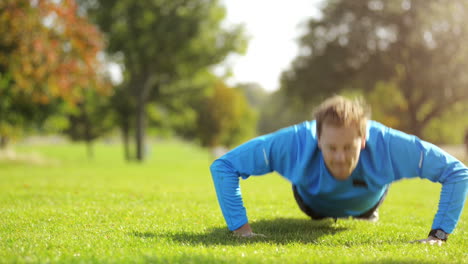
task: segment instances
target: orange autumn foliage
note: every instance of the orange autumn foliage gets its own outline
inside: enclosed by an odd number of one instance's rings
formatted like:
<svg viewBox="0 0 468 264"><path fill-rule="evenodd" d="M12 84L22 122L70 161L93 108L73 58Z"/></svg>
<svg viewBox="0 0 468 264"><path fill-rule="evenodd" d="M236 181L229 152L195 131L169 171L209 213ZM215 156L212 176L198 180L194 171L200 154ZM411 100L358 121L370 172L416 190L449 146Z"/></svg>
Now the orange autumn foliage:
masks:
<svg viewBox="0 0 468 264"><path fill-rule="evenodd" d="M0 74L9 74L12 79L12 91L28 96L32 102L45 104L55 98L61 98L71 103L75 103L81 100L84 89L96 89L104 94L109 89L100 73L101 66L97 55L103 48L103 39L101 34L95 26L87 21L86 17L78 15L78 7L74 0L63 0L59 1L45 0L1 0L0 5L0 65Z"/></svg>

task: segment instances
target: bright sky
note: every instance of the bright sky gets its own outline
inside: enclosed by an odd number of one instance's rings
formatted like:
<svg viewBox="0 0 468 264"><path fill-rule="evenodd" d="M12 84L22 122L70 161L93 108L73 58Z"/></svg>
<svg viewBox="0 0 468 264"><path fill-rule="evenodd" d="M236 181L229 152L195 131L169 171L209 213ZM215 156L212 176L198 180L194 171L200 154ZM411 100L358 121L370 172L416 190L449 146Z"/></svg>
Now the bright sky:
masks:
<svg viewBox="0 0 468 264"><path fill-rule="evenodd" d="M223 0L227 13L227 24L236 24L240 23L244 24L249 40L248 50L244 56L232 56L228 59L227 63L232 66L233 76L227 80L230 85L238 83L253 82L257 83L269 92L279 88L279 79L282 72L287 69L292 61L296 56L298 52L298 38L303 34L305 23L310 17L320 17L319 7L322 0Z"/></svg>

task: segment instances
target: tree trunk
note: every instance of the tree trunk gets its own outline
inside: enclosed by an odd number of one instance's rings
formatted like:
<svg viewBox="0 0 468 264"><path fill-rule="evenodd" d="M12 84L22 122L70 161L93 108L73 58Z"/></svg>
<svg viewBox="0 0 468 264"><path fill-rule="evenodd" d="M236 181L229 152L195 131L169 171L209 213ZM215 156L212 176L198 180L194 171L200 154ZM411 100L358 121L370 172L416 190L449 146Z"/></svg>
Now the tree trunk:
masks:
<svg viewBox="0 0 468 264"><path fill-rule="evenodd" d="M146 115L145 107L146 101L143 95L144 94L139 94L137 103L136 112L136 157L137 161L141 162L144 160L145 156L144 149L145 149Z"/></svg>
<svg viewBox="0 0 468 264"><path fill-rule="evenodd" d="M418 110L419 112L420 106L416 105L409 100L408 101L408 107L407 118L409 122L408 121L407 128L407 133L415 135L421 138L423 126L422 128L421 123L418 119L417 116Z"/></svg>
<svg viewBox="0 0 468 264"><path fill-rule="evenodd" d="M92 147L92 134L91 130L92 125L88 117L88 112L87 114L86 108L84 104L81 104L81 109L83 113L83 119L85 127L85 139L87 147L87 156L89 160L93 159L94 157L94 155Z"/></svg>
<svg viewBox="0 0 468 264"><path fill-rule="evenodd" d="M136 112L136 146L137 150L136 157L137 161L141 162L144 161L146 155L145 154L146 146L145 142L146 134L146 105L150 92L155 86L155 77L148 74L144 74L145 78L141 79L144 80L138 87L136 96L137 100ZM147 72L152 72L151 70Z"/></svg>
<svg viewBox="0 0 468 264"><path fill-rule="evenodd" d="M122 139L123 143L125 160L127 161L131 161L132 159L132 157L130 153L130 122L127 114L122 116L121 125L120 123L120 128L122 132Z"/></svg>
<svg viewBox="0 0 468 264"><path fill-rule="evenodd" d="M0 136L0 149L5 149L7 147L8 143L8 137L4 136Z"/></svg>
<svg viewBox="0 0 468 264"><path fill-rule="evenodd" d="M87 150L87 155L89 160L93 159L94 158L94 154L92 144L92 140L86 140Z"/></svg>
<svg viewBox="0 0 468 264"><path fill-rule="evenodd" d="M133 95L136 100L136 109L135 107L136 115L136 127L135 131L136 147L136 160L141 163L145 158L145 152L146 146L145 142L146 132L146 104L150 95L151 91L155 89L156 85L156 77L151 73L155 72L154 69L148 68L144 73L140 74L131 74L137 77L131 82L134 93Z"/></svg>
<svg viewBox="0 0 468 264"><path fill-rule="evenodd" d="M122 135L124 146L124 153L125 159L126 161L130 161L132 158L130 152L130 128L129 123L127 117L125 117L125 121L121 124Z"/></svg>

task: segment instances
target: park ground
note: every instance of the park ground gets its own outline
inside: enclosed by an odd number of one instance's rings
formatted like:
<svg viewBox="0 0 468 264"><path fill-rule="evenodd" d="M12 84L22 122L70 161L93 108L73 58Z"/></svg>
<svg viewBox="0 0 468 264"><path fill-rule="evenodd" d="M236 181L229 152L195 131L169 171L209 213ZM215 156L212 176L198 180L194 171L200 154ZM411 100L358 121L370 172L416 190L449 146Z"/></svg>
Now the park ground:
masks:
<svg viewBox="0 0 468 264"><path fill-rule="evenodd" d="M440 185L417 179L400 181L392 186L387 199L380 210L381 220L375 224L356 220L320 221L312 222L296 207L289 183L276 174L252 178L240 183L252 227L256 232L266 234L266 238L244 239L233 237L227 230L219 208L208 168L213 159L211 153L192 144L172 140L153 142L147 161L142 164L124 162L121 145L101 143L95 145L95 158L89 161L84 145L61 142L53 144L28 143L15 145L14 151L2 152L0 159L0 263L468 263L468 214L465 208L457 227L447 243L440 247L408 242L427 237L438 204ZM446 150L462 160L464 155L462 146L444 146Z"/></svg>

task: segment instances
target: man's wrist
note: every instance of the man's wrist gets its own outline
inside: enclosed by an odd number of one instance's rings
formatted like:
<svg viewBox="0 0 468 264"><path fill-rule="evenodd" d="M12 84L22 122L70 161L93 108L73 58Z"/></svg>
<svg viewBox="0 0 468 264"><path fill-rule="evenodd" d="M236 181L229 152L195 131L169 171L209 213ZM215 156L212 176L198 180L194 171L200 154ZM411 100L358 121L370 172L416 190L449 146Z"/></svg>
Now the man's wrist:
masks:
<svg viewBox="0 0 468 264"><path fill-rule="evenodd" d="M431 237L444 241L447 241L449 234L444 231L441 229L432 229L429 234L428 236Z"/></svg>

